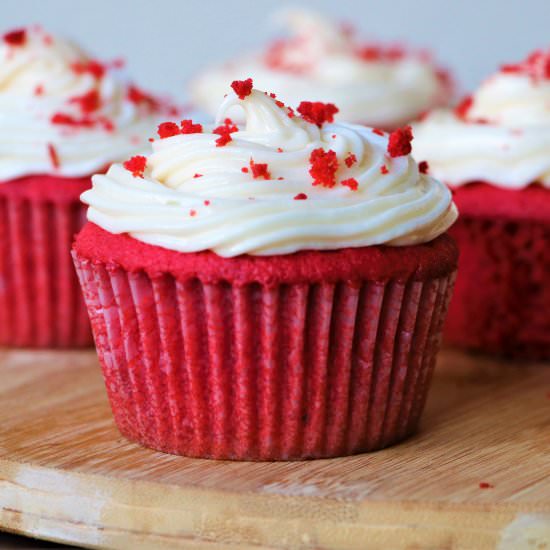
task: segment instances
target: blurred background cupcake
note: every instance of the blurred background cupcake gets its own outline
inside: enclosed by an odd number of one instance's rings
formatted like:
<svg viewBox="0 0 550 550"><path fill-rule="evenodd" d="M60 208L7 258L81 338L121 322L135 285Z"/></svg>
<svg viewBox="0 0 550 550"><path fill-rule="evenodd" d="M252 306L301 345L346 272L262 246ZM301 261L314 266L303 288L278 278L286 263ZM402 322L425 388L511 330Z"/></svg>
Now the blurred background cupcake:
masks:
<svg viewBox="0 0 550 550"><path fill-rule="evenodd" d="M365 127L333 122L334 108L317 103L314 118L302 102L296 113L268 94L252 88L251 79L233 83L213 125L204 126L190 120L162 123L151 155L134 157L93 178L93 188L83 195L90 221L75 240L74 256L90 315L115 420L123 435L157 450L190 456L250 460L279 460L338 456L375 450L400 441L416 430L427 396L457 262L456 245L445 233L457 216L448 187L429 176L410 157L412 135L408 127L389 134ZM242 108L246 125L237 128L227 116L236 108Z"/></svg>
<svg viewBox="0 0 550 550"><path fill-rule="evenodd" d="M465 98L454 110L435 111L415 127L414 155L419 160L427 160L432 174L452 186L461 216L451 231L461 250L459 275L446 329L446 336L449 341L466 347L513 356L550 358L550 50L531 53L523 62L506 65L484 82L474 95Z"/></svg>
<svg viewBox="0 0 550 550"><path fill-rule="evenodd" d="M154 126L154 120L165 108L160 101L123 80L119 74L121 62L103 63L91 58L74 44L50 34L37 25L4 33L0 42L0 344L30 347L62 347L91 345L92 339L89 324L69 254L72 237L84 224L85 212L79 201L79 195L91 185L90 175L106 168L112 161L122 159L143 147Z"/></svg>
<svg viewBox="0 0 550 550"><path fill-rule="evenodd" d="M189 91L192 104L210 115L214 115L228 81L250 75L258 87L269 91L277 90L278 98L293 108L303 100L337 103L343 120L391 130L412 120L430 108L451 103L453 87L449 74L434 63L428 51L414 51L401 45L359 41L352 28L315 13L301 10L288 10L281 13L277 19L291 31L288 38L274 41L265 49L207 69L190 80ZM231 113L237 118L239 113Z"/></svg>

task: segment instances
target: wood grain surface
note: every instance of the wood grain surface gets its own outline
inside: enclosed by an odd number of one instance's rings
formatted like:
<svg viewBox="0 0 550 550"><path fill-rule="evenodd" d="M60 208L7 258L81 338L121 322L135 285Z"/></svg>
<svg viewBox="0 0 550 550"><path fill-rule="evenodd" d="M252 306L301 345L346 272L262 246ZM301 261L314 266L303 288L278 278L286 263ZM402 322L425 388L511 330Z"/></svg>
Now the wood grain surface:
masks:
<svg viewBox="0 0 550 550"><path fill-rule="evenodd" d="M250 549L535 549L550 548L550 369L542 365L512 364L445 349L441 356L421 432L404 444L376 453L340 459L287 463L242 463L189 459L156 453L123 440L113 423L94 352L48 352L0 351L0 529L84 546L121 548Z"/></svg>

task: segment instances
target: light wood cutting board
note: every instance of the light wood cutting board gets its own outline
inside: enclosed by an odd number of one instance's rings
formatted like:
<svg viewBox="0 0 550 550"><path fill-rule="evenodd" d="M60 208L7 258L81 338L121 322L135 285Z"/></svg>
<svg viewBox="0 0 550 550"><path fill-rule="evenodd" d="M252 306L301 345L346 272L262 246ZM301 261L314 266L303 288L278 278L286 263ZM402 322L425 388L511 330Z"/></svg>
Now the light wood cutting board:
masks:
<svg viewBox="0 0 550 550"><path fill-rule="evenodd" d="M550 549L550 367L542 365L515 365L448 350L442 353L420 434L403 444L377 453L340 459L287 463L240 463L189 459L156 453L123 440L113 424L94 352L44 352L0 351L0 528L37 537L93 547L216 549L457 549Z"/></svg>

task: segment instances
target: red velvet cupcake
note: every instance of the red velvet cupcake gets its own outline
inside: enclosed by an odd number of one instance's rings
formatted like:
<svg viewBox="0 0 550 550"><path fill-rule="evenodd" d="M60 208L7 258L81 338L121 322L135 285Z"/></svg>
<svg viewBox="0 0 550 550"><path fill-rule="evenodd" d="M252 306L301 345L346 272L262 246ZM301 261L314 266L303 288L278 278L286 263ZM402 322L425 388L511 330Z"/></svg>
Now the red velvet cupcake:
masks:
<svg viewBox="0 0 550 550"><path fill-rule="evenodd" d="M72 44L50 35L37 26L10 32L2 37L0 44L0 109L3 135L0 150L0 345L28 347L74 347L92 345L92 337L86 311L70 256L70 247L75 234L83 227L86 212L78 199L80 194L91 186L91 175L143 147L159 106L158 101L122 81L112 65L103 64L88 57Z"/></svg>
<svg viewBox="0 0 550 550"><path fill-rule="evenodd" d="M236 83L219 110L217 127L204 127L189 120L162 124L149 157L135 157L93 179L93 188L84 194L90 222L77 237L73 255L87 304L114 418L123 436L157 450L194 457L248 460L282 460L339 456L379 449L400 441L415 431L426 399L456 267L458 250L445 232L457 215L447 188L421 172L409 155L411 134L408 128L388 136L364 127L332 123L335 106L317 104L315 121L308 115L299 116L267 94L253 89L251 80ZM228 109L241 106L247 123L239 129L226 117Z"/></svg>
<svg viewBox="0 0 550 550"><path fill-rule="evenodd" d="M449 233L455 237L461 251L460 270L445 332L447 341L461 346L509 356L539 359L550 357L550 53L540 51L532 54L522 63L502 67L501 71L486 81L474 96L467 98L452 112L434 112L414 130L416 135L414 154L419 159L428 159L433 174L453 187L460 217Z"/></svg>

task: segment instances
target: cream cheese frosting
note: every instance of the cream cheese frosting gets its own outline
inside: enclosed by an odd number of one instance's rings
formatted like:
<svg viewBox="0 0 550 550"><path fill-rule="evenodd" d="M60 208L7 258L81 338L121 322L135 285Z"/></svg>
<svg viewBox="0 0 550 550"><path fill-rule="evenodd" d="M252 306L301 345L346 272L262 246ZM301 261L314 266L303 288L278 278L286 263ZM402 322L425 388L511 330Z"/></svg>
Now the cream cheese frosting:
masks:
<svg viewBox="0 0 550 550"><path fill-rule="evenodd" d="M38 26L8 33L0 38L0 182L32 174L53 173L68 177L75 177L89 175L143 147L154 123L158 119L159 101L141 91L123 79L116 68L93 60L73 43L49 34Z"/></svg>
<svg viewBox="0 0 550 550"><path fill-rule="evenodd" d="M227 82L250 75L260 89L276 90L280 99L293 106L304 100L334 102L340 107L343 120L387 128L394 128L411 120L428 109L449 102L451 91L450 83L444 72L437 69L427 56L397 47L361 44L341 26L314 13L293 10L285 12L281 18L291 31L292 36L289 40L275 42L266 52L237 59L199 74L190 84L190 94L194 104L213 116L225 91Z"/></svg>
<svg viewBox="0 0 550 550"><path fill-rule="evenodd" d="M423 121L415 126L414 156L419 160L428 159L432 174L453 186L459 186L475 181L485 181L504 188L521 189L535 182L550 188L550 52L536 52L520 64L506 66L498 73L486 80L475 94L454 111L446 110L436 110Z"/></svg>
<svg viewBox="0 0 550 550"><path fill-rule="evenodd" d="M111 233L126 233L143 242L182 252L210 250L221 256L286 254L306 249L326 250L382 244L397 246L428 242L447 230L457 215L449 190L437 180L421 172L410 155L392 157L388 152L388 135L366 127L342 123L312 123L298 116L269 94L254 89L240 99L233 91L229 93L218 110L217 123L221 128L194 126L195 133L179 133L175 124L174 135L153 141L151 154L123 165L114 164L106 174L93 176L93 187L82 195L82 200L89 205L88 219ZM237 106L244 112L245 125L237 129L226 117ZM137 160L144 170L134 170L131 165ZM321 162L317 172L315 159L321 157Z"/></svg>

